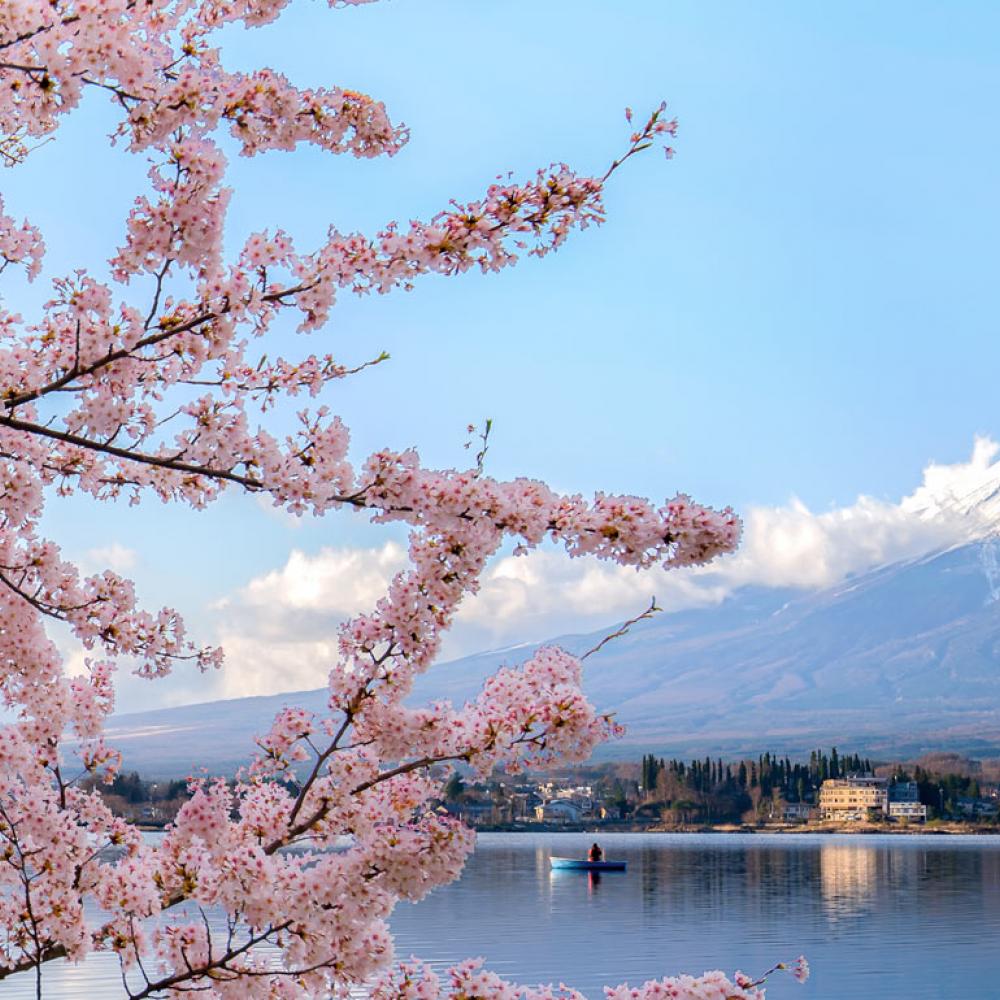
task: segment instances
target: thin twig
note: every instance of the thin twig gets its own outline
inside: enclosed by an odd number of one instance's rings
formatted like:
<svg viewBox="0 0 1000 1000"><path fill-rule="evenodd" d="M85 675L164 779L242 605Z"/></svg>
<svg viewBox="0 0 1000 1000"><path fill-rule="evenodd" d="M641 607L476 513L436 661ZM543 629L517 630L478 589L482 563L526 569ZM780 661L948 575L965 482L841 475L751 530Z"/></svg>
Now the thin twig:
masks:
<svg viewBox="0 0 1000 1000"><path fill-rule="evenodd" d="M627 634L634 625L641 621L649 619L662 610L656 603L655 595L653 596L649 606L644 612L624 622L618 630L606 636L595 646L580 657L581 661L586 659L600 650L608 643Z"/></svg>

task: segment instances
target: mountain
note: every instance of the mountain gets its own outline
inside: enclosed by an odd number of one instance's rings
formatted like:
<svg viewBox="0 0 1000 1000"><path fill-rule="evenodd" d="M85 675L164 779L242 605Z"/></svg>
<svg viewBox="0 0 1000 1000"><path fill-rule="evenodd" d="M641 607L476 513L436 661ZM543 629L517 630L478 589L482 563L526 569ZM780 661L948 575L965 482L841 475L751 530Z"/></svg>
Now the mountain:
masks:
<svg viewBox="0 0 1000 1000"><path fill-rule="evenodd" d="M986 756L1000 756L1000 543L989 538L864 573L826 590L805 592L754 587L739 590L718 606L661 615L640 624L587 661L585 687L598 706L616 711L629 734L603 751L622 757L643 753L732 755L770 750L793 754L829 744L879 757L910 756L944 748ZM246 759L246 748L283 704L299 704L319 712L325 703L323 690L210 703L114 717L108 736L126 755L126 765L157 777L187 773L197 766L229 770ZM523 662L537 646L528 645L464 658L438 666L421 680L420 698L447 697L457 701L475 693L484 677L499 665ZM592 634L562 637L552 641L578 654L592 647L612 628Z"/></svg>

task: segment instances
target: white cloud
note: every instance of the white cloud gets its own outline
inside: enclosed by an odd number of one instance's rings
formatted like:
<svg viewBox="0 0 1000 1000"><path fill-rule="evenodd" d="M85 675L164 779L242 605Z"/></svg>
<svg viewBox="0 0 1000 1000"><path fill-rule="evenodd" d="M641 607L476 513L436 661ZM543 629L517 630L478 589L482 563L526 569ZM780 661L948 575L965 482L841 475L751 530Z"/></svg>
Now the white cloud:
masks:
<svg viewBox="0 0 1000 1000"><path fill-rule="evenodd" d="M485 572L480 593L467 601L457 613L455 630L443 652L449 657L520 642L541 640L570 632L588 632L644 610L654 595L661 607L676 609L720 603L728 589L709 580L700 580L689 573L670 573L660 570L643 572L590 559L570 559L559 551L541 550L525 556L501 558Z"/></svg>
<svg viewBox="0 0 1000 1000"><path fill-rule="evenodd" d="M992 529L1000 515L1000 462L995 461L1000 449L1000 444L985 436L976 435L970 462L947 465L931 463L924 470L922 485L899 504L902 510L926 518L937 517L955 521L970 520L974 531L983 528Z"/></svg>
<svg viewBox="0 0 1000 1000"><path fill-rule="evenodd" d="M773 586L820 587L834 584L846 576L965 541L992 530L1000 521L1000 462L995 462L1000 444L977 436L970 461L948 465L932 463L925 468L921 485L897 504L861 495L853 505L815 514L795 498L782 508L753 508L747 513L745 539L740 551L711 571L733 587L748 583Z"/></svg>
<svg viewBox="0 0 1000 1000"><path fill-rule="evenodd" d="M85 551L79 562L80 569L86 573L98 573L106 569L110 569L117 573L127 573L135 567L137 562L137 552L117 542L113 542L106 546L92 548Z"/></svg>
<svg viewBox="0 0 1000 1000"><path fill-rule="evenodd" d="M322 687L337 654L337 626L345 619L372 606L384 592L393 575L407 565L406 551L396 542L390 540L377 549L349 548L324 548L314 555L294 549L283 567L251 580L242 590L215 605L220 622L217 640L226 649L226 664L216 683L216 696L229 697Z"/></svg>
<svg viewBox="0 0 1000 1000"><path fill-rule="evenodd" d="M406 552L398 543L389 540L378 549L346 548L341 549L323 548L313 556L296 549L292 551L284 567L252 580L237 596L236 601L239 605L256 609L265 613L276 607L334 615L351 615L369 606L381 596L392 576L406 566ZM223 607L233 602L229 599L220 603Z"/></svg>
<svg viewBox="0 0 1000 1000"><path fill-rule="evenodd" d="M503 556L486 569L479 594L463 603L442 653L447 658L576 631L592 631L642 610L653 593L666 611L719 603L736 588L748 585L814 588L835 584L849 575L967 540L1000 522L1000 445L980 437L968 463L927 465L920 487L897 503L861 496L850 506L815 513L794 497L785 507L755 507L745 514L745 541L739 553L709 566L687 571L637 571L588 559L571 560L556 550L543 549L524 557ZM256 578L216 607L222 619L218 638L227 649L227 663L216 696L262 694L321 686L336 657L336 627L342 620L375 604L393 575L407 565L404 548L392 541L378 548L325 548L312 555L295 549L283 567Z"/></svg>
<svg viewBox="0 0 1000 1000"><path fill-rule="evenodd" d="M291 633L285 639L272 634L261 635L245 624L234 630L221 629L218 638L226 650L226 662L220 674L210 680L211 691L201 689L199 700L250 696L320 688L325 684L330 668L337 661L336 622L330 621L328 640L309 640Z"/></svg>
<svg viewBox="0 0 1000 1000"><path fill-rule="evenodd" d="M92 652L88 651L70 634L68 629L55 622L51 623L46 622L46 631L54 641L63 659L63 668L67 676L73 677L86 675L87 671L87 660L98 658Z"/></svg>

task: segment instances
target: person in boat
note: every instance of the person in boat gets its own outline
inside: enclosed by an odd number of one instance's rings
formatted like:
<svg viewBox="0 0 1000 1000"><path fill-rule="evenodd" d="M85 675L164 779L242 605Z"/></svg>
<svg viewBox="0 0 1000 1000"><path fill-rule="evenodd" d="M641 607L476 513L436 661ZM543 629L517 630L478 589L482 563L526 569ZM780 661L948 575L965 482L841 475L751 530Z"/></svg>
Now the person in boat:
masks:
<svg viewBox="0 0 1000 1000"><path fill-rule="evenodd" d="M593 862L602 862L604 859L604 853L601 847L595 842L590 848L588 854L588 861Z"/></svg>

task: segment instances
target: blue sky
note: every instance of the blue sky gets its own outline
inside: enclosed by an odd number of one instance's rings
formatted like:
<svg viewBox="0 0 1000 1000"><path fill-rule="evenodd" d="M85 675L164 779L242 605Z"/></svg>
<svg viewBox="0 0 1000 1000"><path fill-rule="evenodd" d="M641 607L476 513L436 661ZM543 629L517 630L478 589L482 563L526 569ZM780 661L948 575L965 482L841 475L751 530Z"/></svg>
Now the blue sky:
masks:
<svg viewBox="0 0 1000 1000"><path fill-rule="evenodd" d="M488 469L497 477L538 476L567 491L620 490L659 498L683 489L703 501L745 510L785 506L794 495L815 513L851 506L860 493L893 503L913 491L927 462L964 461L976 433L1000 438L997 240L1000 206L997 182L1000 7L993 4L634 2L383 2L344 11L300 0L275 27L225 34L230 66L273 65L304 85L341 84L372 93L413 130L412 142L393 160L357 162L308 151L232 161L231 245L253 229L283 225L305 246L320 242L328 224L371 231L390 219L431 215L451 198L474 197L502 170L524 176L553 160L601 173L625 139L624 106L643 111L665 97L681 125L673 162L654 154L630 163L608 190L609 223L576 236L557 254L498 275L423 280L413 293L343 302L315 345L355 362L387 349L393 361L332 392L329 402L351 425L357 455L378 447L416 445L428 464L462 464L465 424L490 416L496 422ZM179 606L199 629L212 631L212 604L285 564L290 553L381 546L386 537L350 515L295 526L235 494L205 515L159 507L99 509L85 502L52 503L47 527L71 554L119 543L145 600ZM1 177L7 209L41 224L50 247L49 276L106 259L119 239L131 197L143 187L144 163L94 139L110 129L110 110L96 97L22 167ZM8 284L4 302L30 316L47 289Z"/></svg>

